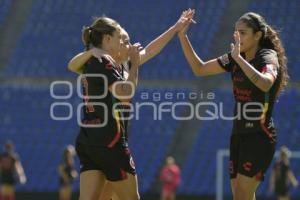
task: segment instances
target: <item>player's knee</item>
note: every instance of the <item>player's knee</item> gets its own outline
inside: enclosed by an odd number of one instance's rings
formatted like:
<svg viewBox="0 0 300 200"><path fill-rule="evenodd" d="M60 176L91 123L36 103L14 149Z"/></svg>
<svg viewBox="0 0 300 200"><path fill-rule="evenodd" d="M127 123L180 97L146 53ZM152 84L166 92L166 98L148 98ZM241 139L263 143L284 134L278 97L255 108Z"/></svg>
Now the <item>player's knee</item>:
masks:
<svg viewBox="0 0 300 200"><path fill-rule="evenodd" d="M138 193L134 193L130 195L129 195L127 199L125 200L140 200L140 197Z"/></svg>
<svg viewBox="0 0 300 200"><path fill-rule="evenodd" d="M253 194L252 194L250 189L246 186L242 184L240 186L238 183L234 190L234 200L252 200Z"/></svg>
<svg viewBox="0 0 300 200"><path fill-rule="evenodd" d="M97 200L100 198L95 194L82 194L84 195L80 195L79 200Z"/></svg>
<svg viewBox="0 0 300 200"><path fill-rule="evenodd" d="M232 195L233 194L235 194L236 188L236 184L231 184Z"/></svg>
<svg viewBox="0 0 300 200"><path fill-rule="evenodd" d="M136 193L132 195L132 199L136 200L140 200L140 195L137 193Z"/></svg>
<svg viewBox="0 0 300 200"><path fill-rule="evenodd" d="M140 200L140 197L138 193L130 193L131 192L124 194L125 193L121 194L117 194L118 199L127 200Z"/></svg>

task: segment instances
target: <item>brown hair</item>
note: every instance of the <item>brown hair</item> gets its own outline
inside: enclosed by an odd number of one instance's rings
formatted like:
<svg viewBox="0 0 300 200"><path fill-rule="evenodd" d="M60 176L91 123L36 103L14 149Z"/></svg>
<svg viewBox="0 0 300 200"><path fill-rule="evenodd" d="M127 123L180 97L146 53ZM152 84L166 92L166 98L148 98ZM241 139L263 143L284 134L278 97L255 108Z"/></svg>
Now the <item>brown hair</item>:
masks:
<svg viewBox="0 0 300 200"><path fill-rule="evenodd" d="M97 17L93 19L95 20L94 21L91 26L83 27L82 36L82 40L87 50L89 49L91 45L95 47L97 47L101 48L104 35L110 35L112 36L113 34L120 26L118 22L110 18L106 17Z"/></svg>
<svg viewBox="0 0 300 200"><path fill-rule="evenodd" d="M249 12L240 17L239 21L243 21L244 22L251 28L252 28L254 33L260 31L262 32L262 36L259 42L259 46L262 48L271 49L275 51L276 51L278 57L279 67L279 72L278 77L280 84L279 83L279 88L276 95L277 96L285 89L288 83L289 79L289 77L287 67L287 58L285 54L285 50L279 36L279 33L266 23L265 19L260 15L256 13L250 12Z"/></svg>

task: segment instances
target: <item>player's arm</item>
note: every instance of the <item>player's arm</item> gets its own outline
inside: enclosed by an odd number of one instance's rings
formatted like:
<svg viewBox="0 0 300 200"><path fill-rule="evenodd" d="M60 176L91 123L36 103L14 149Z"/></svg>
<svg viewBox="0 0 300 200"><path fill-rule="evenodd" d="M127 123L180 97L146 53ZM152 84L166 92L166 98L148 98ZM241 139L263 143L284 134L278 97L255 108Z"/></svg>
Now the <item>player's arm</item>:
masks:
<svg viewBox="0 0 300 200"><path fill-rule="evenodd" d="M129 55L131 63L131 69L129 70L129 74L128 78L125 82L123 81L117 81L112 84L109 88L110 92L120 100L124 102L130 102L132 98L121 98L123 97L127 97L134 93L135 90L137 86L138 80L138 68L140 64L140 57L139 50L138 50L140 46L138 43L130 47Z"/></svg>
<svg viewBox="0 0 300 200"><path fill-rule="evenodd" d="M272 74L268 73L262 73L257 70L257 69L244 59L245 58L239 57L241 58L236 59L236 61L245 74L251 81L254 85L255 85L261 90L265 92L269 91L273 84L275 80L275 78ZM270 67L272 67L271 65Z"/></svg>
<svg viewBox="0 0 300 200"><path fill-rule="evenodd" d="M15 163L15 168L19 178L21 184L25 184L27 181L26 175L25 175L23 167L20 161L18 160L16 160Z"/></svg>
<svg viewBox="0 0 300 200"><path fill-rule="evenodd" d="M240 55L240 38L239 33L237 30L234 34L235 44L231 44L231 54L233 58L243 71L247 77L251 80L251 82L264 92L265 92L269 91L276 79L277 73L276 68L277 67L272 64L265 65L267 69L268 68L267 72L265 73L260 72Z"/></svg>
<svg viewBox="0 0 300 200"><path fill-rule="evenodd" d="M191 44L187 35L183 35L179 34L179 37L183 52L195 76L206 76L213 75L221 73L226 72L220 65L217 60L218 59L213 59L206 62L203 61L197 54L193 48L192 44Z"/></svg>
<svg viewBox="0 0 300 200"><path fill-rule="evenodd" d="M272 192L274 191L275 185L275 171L276 170L272 169L269 181L269 191Z"/></svg>
<svg viewBox="0 0 300 200"><path fill-rule="evenodd" d="M218 59L213 59L206 62L205 62L198 56L193 47L187 35L187 32L191 23L190 21L188 24L183 27L181 31L179 31L178 35L182 49L186 59L188 62L195 76L204 76L213 75L225 72L225 71L220 65L217 60Z"/></svg>
<svg viewBox="0 0 300 200"><path fill-rule="evenodd" d="M92 50L91 48L90 50L86 51L83 52L78 54L69 61L68 65L68 69L73 72L80 74L82 73L84 65L92 56L93 55Z"/></svg>
<svg viewBox="0 0 300 200"><path fill-rule="evenodd" d="M293 172L291 171L293 170L288 170L288 174L287 174L289 179L294 187L297 187L298 186L298 182Z"/></svg>
<svg viewBox="0 0 300 200"><path fill-rule="evenodd" d="M69 178L64 170L64 168L62 164L60 166L59 164L58 170L58 174L62 177L65 182L68 182L69 180Z"/></svg>
<svg viewBox="0 0 300 200"><path fill-rule="evenodd" d="M71 177L75 179L76 178L78 177L78 174L75 168L74 167L74 160L70 158L68 158L68 162L71 167Z"/></svg>
<svg viewBox="0 0 300 200"><path fill-rule="evenodd" d="M140 60L140 65L144 64L146 62L161 52L161 51L166 45L173 37L180 30L188 23L189 19L191 19L194 12L194 11L190 9L188 10L183 12L177 22L166 31L160 35L148 44L140 53L141 61Z"/></svg>

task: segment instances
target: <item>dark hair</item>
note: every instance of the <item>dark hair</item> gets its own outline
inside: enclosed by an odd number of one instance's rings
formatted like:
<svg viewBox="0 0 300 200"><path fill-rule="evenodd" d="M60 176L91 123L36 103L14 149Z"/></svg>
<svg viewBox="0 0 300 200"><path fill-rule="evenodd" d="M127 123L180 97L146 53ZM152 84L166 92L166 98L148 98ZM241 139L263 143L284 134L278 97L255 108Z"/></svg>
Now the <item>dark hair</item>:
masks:
<svg viewBox="0 0 300 200"><path fill-rule="evenodd" d="M289 77L287 69L287 58L285 54L285 50L279 36L279 33L266 23L265 19L260 15L256 13L250 12L249 12L240 17L239 21L241 21L245 23L251 28L252 28L254 33L260 31L262 32L262 36L259 42L259 46L262 48L271 49L277 52L279 67L279 72L278 77L280 84L279 83L279 88L276 95L277 96L285 89L288 83L289 79Z"/></svg>
<svg viewBox="0 0 300 200"><path fill-rule="evenodd" d="M98 18L94 18L94 21L91 26L83 27L82 35L82 39L87 51L90 47L90 45L101 48L104 35L110 35L112 36L115 31L120 27L119 23L112 19L107 17L96 17Z"/></svg>

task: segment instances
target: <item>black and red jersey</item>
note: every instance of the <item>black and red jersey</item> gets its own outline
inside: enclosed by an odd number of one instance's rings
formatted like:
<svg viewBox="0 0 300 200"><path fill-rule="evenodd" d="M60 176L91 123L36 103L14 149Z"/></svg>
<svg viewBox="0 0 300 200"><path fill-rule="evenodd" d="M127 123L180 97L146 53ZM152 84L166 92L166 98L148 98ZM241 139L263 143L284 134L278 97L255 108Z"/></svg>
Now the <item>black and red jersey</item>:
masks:
<svg viewBox="0 0 300 200"><path fill-rule="evenodd" d="M223 69L231 73L231 76L233 84L233 90L235 101L234 118L233 131L232 129L233 134L239 133L263 131L271 138L275 135L274 126L272 119L273 106L276 100L276 96L279 88L279 76L282 76L279 72L279 66L277 54L274 50L268 49L261 49L257 51L254 59L249 62L255 69L262 73L270 73L276 80L269 91L265 92L258 88L245 74L236 62L235 62L230 53L225 54L218 58L218 62Z"/></svg>
<svg viewBox="0 0 300 200"><path fill-rule="evenodd" d="M84 105L82 110L83 114L81 129L85 131L81 131L78 138L78 142L86 143L92 145L103 145L109 147L113 146L123 137L125 137L126 131L125 120L122 119L122 112L120 112L120 106L116 107L119 109L113 109L113 105L120 102L108 89L115 81L125 81L123 69L118 67L109 60L103 57L99 59L93 56L85 65L81 80L83 91L83 97Z"/></svg>

